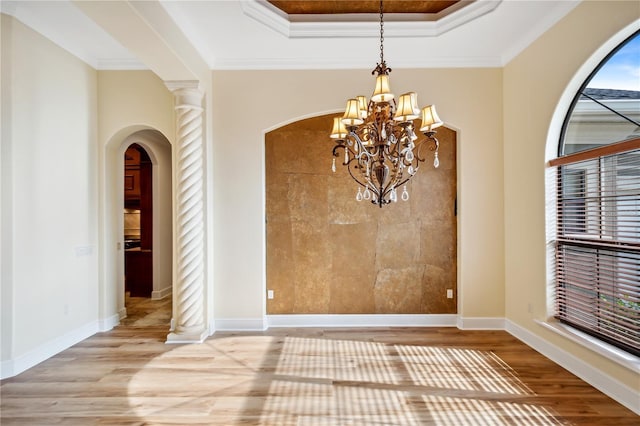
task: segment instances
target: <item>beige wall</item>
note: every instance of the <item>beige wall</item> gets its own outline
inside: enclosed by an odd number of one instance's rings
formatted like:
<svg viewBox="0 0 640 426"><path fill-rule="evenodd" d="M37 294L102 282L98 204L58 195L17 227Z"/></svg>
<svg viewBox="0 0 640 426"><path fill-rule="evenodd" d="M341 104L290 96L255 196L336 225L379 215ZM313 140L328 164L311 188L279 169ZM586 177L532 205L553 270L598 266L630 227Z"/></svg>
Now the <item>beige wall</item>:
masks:
<svg viewBox="0 0 640 426"><path fill-rule="evenodd" d="M546 320L553 313L546 308L548 304L545 227L545 152L549 156L556 151L561 124L572 97L593 68L618 42L601 49L612 37L622 41L621 29L626 37L639 28L637 20L640 15L640 2L596 2L588 1L581 4L565 18L536 41L506 66L504 72L504 154L506 318L553 345L584 361L630 387L640 392L640 383L637 374L630 374L629 370L544 329L533 320ZM635 18L636 24L628 28Z"/></svg>
<svg viewBox="0 0 640 426"><path fill-rule="evenodd" d="M213 71L213 78L213 166L214 252L215 318L261 320L265 312L265 212L264 133L298 119L343 109L347 98L360 94L370 95L374 82L369 70L343 71ZM441 117L449 127L458 131L458 191L459 197L458 244L458 312L464 317L504 317L503 187L502 128L502 71L498 69L430 69L426 70L394 70L391 76L392 90L397 94L413 90L417 92L419 105L435 103Z"/></svg>
<svg viewBox="0 0 640 426"><path fill-rule="evenodd" d="M19 371L41 355L48 356L96 331L98 295L98 244L97 221L98 210L97 157L97 76L93 69L14 19L2 14L2 309L2 376L12 369Z"/></svg>
<svg viewBox="0 0 640 426"><path fill-rule="evenodd" d="M123 251L118 249L118 243L123 246L123 194L123 155L127 145L135 142L143 145L154 161L154 245L154 291L160 291L172 285L171 273L172 256L170 251L172 222L172 156L169 144L175 136L174 97L159 78L151 71L99 71L98 76L98 101L99 123L98 143L100 148L98 161L101 192L100 205L100 230L102 249L100 282L101 318L110 318L124 313L124 263ZM159 235L158 230L166 231Z"/></svg>

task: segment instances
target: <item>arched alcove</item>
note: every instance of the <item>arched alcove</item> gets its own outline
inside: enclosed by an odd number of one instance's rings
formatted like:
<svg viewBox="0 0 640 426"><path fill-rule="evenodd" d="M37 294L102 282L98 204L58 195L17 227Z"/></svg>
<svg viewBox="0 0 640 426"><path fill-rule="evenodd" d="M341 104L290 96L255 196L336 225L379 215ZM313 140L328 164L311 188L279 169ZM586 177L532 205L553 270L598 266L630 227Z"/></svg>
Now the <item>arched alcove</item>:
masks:
<svg viewBox="0 0 640 426"><path fill-rule="evenodd" d="M267 302L267 314L456 314L457 273L456 178L456 132L447 128L438 129L440 144L440 167L435 170L428 160L408 185L411 196L408 202L398 201L381 209L367 201L358 202L355 198L357 186L343 166L339 166L335 174L331 170L333 144L328 135L335 113L295 121L265 134L266 234L266 286L275 296ZM447 299L447 290L451 290L455 297Z"/></svg>

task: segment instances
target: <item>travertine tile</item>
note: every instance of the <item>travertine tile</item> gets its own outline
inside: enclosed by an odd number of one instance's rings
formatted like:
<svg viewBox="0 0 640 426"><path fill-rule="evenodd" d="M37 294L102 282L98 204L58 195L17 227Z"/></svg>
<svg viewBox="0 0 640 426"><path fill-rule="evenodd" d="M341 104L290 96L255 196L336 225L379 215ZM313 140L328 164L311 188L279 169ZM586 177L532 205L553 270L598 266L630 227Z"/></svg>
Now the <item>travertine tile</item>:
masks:
<svg viewBox="0 0 640 426"><path fill-rule="evenodd" d="M396 314L421 313L422 287L422 279L424 267L419 265L404 268L390 269L385 269L379 270L376 279L374 290L376 309L376 313L383 313Z"/></svg>

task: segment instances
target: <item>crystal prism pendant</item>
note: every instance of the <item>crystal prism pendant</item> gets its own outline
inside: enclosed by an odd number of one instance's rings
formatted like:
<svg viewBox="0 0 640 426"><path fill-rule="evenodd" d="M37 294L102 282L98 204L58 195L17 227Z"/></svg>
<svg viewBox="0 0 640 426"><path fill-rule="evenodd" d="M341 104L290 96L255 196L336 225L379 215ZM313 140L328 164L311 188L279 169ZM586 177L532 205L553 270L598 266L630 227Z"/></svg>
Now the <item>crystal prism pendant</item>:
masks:
<svg viewBox="0 0 640 426"><path fill-rule="evenodd" d="M363 196L365 200L370 200L371 198L371 192L367 187L364 192Z"/></svg>
<svg viewBox="0 0 640 426"><path fill-rule="evenodd" d="M407 201L409 198L409 194L405 185L403 188L403 191L401 197L403 201Z"/></svg>

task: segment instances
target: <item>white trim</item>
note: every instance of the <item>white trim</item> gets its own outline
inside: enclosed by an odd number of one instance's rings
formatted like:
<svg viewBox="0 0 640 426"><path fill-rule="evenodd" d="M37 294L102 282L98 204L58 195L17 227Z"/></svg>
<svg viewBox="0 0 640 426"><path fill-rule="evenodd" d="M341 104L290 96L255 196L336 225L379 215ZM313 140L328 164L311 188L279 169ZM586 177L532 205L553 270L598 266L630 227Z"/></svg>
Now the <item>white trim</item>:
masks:
<svg viewBox="0 0 640 426"><path fill-rule="evenodd" d="M98 321L94 321L84 325L61 336L54 338L22 355L12 359L4 361L1 363L0 379L3 379L15 376L61 352L91 336L99 331L98 326Z"/></svg>
<svg viewBox="0 0 640 426"><path fill-rule="evenodd" d="M457 324L457 328L464 330L505 330L505 318L496 318L474 317L458 317Z"/></svg>
<svg viewBox="0 0 640 426"><path fill-rule="evenodd" d="M263 331L267 329L266 321L262 318L224 318L222 319L215 319L214 324L212 328L216 331Z"/></svg>
<svg viewBox="0 0 640 426"><path fill-rule="evenodd" d="M341 37L354 38L379 36L378 14L342 15L288 15L266 1L256 0L242 1L243 13L269 28L289 38L332 38ZM396 22L389 18L385 22L385 37L434 37L445 33L496 9L503 0L479 0L446 14L424 14L419 16L425 20Z"/></svg>
<svg viewBox="0 0 640 426"><path fill-rule="evenodd" d="M109 331L119 324L121 318L119 314L115 314L111 316L104 319L98 320L98 331L103 332ZM126 316L126 311L125 314Z"/></svg>
<svg viewBox="0 0 640 426"><path fill-rule="evenodd" d="M252 58L217 58L212 65L214 70L303 70L352 69L370 69L372 61L343 56L336 56L331 58L308 57ZM498 56L467 56L463 57L455 56L401 58L393 64L394 68L467 68L471 67L482 68L499 68L503 66L502 59Z"/></svg>
<svg viewBox="0 0 640 426"><path fill-rule="evenodd" d="M506 319L506 331L540 353L559 365L572 373L621 404L640 415L640 399L638 396L637 390L632 388L595 368L593 365L586 362L515 323Z"/></svg>
<svg viewBox="0 0 640 426"><path fill-rule="evenodd" d="M453 314L337 314L311 314L307 315L267 315L266 320L268 327L435 327L456 326L456 321L457 315Z"/></svg>
<svg viewBox="0 0 640 426"><path fill-rule="evenodd" d="M118 316L120 320L126 318L127 316L127 312L126 307L122 307L118 312Z"/></svg>
<svg viewBox="0 0 640 426"><path fill-rule="evenodd" d="M640 374L640 358L604 342L565 324L555 321L545 321L535 320L535 322L543 327L569 339L578 344L601 355L618 364L633 371L636 374Z"/></svg>
<svg viewBox="0 0 640 426"><path fill-rule="evenodd" d="M159 300L163 299L172 294L172 285L169 286L164 288L160 290L155 291L152 291L151 295L151 299L154 300Z"/></svg>

